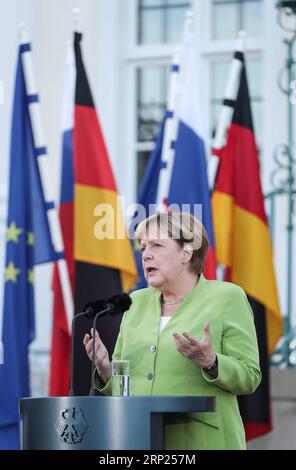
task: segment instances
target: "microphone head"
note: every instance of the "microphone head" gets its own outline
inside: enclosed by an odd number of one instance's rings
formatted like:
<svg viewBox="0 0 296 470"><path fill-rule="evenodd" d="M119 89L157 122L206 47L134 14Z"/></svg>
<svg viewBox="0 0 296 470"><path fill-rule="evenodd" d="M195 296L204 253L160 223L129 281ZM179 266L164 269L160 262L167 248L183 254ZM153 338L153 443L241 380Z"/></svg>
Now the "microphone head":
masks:
<svg viewBox="0 0 296 470"><path fill-rule="evenodd" d="M94 301L89 302L84 305L83 310L85 312L85 316L90 319L93 319L97 313L105 308L106 301L104 300L99 299Z"/></svg>
<svg viewBox="0 0 296 470"><path fill-rule="evenodd" d="M105 306L105 308L110 307L110 312L108 312L112 315L117 315L122 313L126 311L131 307L132 301L129 295L125 293L121 294L119 294L114 296L109 299L108 300Z"/></svg>

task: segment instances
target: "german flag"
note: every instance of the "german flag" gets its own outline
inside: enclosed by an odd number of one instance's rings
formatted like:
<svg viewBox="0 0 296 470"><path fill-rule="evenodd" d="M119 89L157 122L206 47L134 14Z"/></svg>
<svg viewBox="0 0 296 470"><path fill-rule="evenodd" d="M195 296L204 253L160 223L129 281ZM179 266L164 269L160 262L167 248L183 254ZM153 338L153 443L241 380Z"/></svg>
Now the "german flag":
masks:
<svg viewBox="0 0 296 470"><path fill-rule="evenodd" d="M236 58L242 61L237 100L233 103L234 109L232 122L228 131L226 146L220 152L220 162L212 198L217 263L226 266L226 279L239 285L246 291L253 310L259 346L261 368L263 376L262 383L254 394L248 396L240 397L240 408L245 427L247 439L253 438L270 431L272 427L269 396L269 383L268 358L282 334L283 323L278 298L273 262L271 241L265 209L260 177L259 161L253 128L244 57L241 53L236 53Z"/></svg>
<svg viewBox="0 0 296 470"><path fill-rule="evenodd" d="M76 68L75 104L74 117L73 142L73 175L74 179L73 206L73 229L74 293L75 313L81 312L85 303L100 298L105 299L120 292L130 290L137 281L137 273L130 241L126 232L122 210L119 205L118 194L104 139L96 112L82 58L80 45L82 34L75 33L74 44ZM81 317L77 323L76 340L74 347L74 390L76 395L88 395L91 381L91 364L85 352L82 341L84 334L90 330L91 323L87 320ZM111 355L115 344L119 329L121 318L116 316L99 319L98 326L102 339Z"/></svg>

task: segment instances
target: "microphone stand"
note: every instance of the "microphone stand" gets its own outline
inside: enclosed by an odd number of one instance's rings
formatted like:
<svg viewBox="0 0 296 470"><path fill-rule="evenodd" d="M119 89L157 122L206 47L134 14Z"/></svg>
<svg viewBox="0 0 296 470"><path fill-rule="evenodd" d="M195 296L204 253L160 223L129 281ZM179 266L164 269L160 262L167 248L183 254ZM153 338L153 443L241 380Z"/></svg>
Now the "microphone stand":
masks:
<svg viewBox="0 0 296 470"><path fill-rule="evenodd" d="M102 317L111 312L114 310L114 306L111 304L107 304L106 308L103 310L98 312L95 316L93 322L93 330L92 328L93 334L93 352L92 356L91 377L91 387L89 392L89 396L96 396L96 394L94 386L94 382L95 362L95 346L96 332L96 328L97 318Z"/></svg>
<svg viewBox="0 0 296 470"><path fill-rule="evenodd" d="M74 385L74 353L76 334L76 325L78 318L87 314L87 311L83 311L75 315L74 316L72 320L71 333L71 360L70 381L70 385L69 396L75 396Z"/></svg>

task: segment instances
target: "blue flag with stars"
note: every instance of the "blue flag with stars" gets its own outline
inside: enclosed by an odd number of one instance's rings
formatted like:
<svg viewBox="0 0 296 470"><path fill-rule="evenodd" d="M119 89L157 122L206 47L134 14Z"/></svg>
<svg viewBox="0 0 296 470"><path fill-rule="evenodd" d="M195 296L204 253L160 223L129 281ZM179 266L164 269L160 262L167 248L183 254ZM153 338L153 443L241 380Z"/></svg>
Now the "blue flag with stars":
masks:
<svg viewBox="0 0 296 470"><path fill-rule="evenodd" d="M9 196L8 219L6 237L6 261L4 273L4 304L2 332L3 354L3 362L0 366L0 449L19 449L19 420L18 401L20 397L30 397L28 347L35 336L34 311L34 277L33 268L35 264L46 262L53 260L54 255L46 213L47 208L44 201L37 161L38 149L35 149L29 112L29 104L38 100L37 96L27 96L21 55L30 50L30 44L20 45L19 51L14 96L13 113L11 135Z"/></svg>

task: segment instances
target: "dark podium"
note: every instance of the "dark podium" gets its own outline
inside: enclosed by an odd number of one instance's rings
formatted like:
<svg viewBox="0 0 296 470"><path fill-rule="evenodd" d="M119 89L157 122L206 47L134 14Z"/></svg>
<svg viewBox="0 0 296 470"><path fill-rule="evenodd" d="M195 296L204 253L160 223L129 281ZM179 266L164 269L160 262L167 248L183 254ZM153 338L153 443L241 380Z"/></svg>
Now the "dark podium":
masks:
<svg viewBox="0 0 296 470"><path fill-rule="evenodd" d="M23 417L22 434L22 445L25 450L31 449L68 450L142 450L151 449L158 450L163 449L163 415L166 413L215 412L215 397L154 396L100 397L68 397L46 398L25 398L20 400L20 412Z"/></svg>

